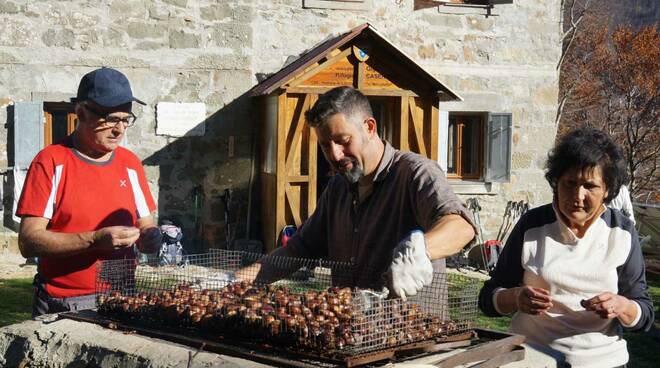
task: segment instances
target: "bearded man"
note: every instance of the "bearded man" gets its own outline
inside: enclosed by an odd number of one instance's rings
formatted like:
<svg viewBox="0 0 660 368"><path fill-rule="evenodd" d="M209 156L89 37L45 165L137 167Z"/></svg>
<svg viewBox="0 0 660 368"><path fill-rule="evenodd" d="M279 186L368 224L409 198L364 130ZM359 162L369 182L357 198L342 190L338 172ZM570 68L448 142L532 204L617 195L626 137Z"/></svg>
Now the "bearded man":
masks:
<svg viewBox="0 0 660 368"><path fill-rule="evenodd" d="M314 129L325 158L337 175L331 178L318 203L315 211L288 242L286 247L277 249L272 255L320 259L352 263L358 271L353 284L361 287L380 288L386 280L392 292L403 298L413 295L432 282L434 270L444 270L446 257L456 254L475 237L476 229L467 210L451 189L438 163L415 153L397 150L377 135L377 124L368 100L362 93L352 87L337 87L323 94L305 115L307 123Z"/></svg>

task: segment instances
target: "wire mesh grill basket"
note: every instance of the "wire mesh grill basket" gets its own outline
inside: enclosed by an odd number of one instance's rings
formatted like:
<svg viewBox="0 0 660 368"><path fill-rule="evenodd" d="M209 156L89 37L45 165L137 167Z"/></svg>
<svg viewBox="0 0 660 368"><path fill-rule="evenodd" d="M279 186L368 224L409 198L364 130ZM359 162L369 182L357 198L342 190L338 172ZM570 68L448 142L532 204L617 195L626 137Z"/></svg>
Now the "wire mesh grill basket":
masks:
<svg viewBox="0 0 660 368"><path fill-rule="evenodd" d="M220 336L263 342L315 353L356 355L427 340L444 338L470 331L477 314L478 280L460 275L435 272L432 284L406 300L388 297L387 292L354 287L351 282L368 270L358 270L350 264L318 260L276 257L237 251L215 251L208 254L186 256L178 265L157 265L157 261L139 264L134 260L110 260L99 263L97 274L97 305L99 313L109 317L157 328L197 334L205 339Z"/></svg>

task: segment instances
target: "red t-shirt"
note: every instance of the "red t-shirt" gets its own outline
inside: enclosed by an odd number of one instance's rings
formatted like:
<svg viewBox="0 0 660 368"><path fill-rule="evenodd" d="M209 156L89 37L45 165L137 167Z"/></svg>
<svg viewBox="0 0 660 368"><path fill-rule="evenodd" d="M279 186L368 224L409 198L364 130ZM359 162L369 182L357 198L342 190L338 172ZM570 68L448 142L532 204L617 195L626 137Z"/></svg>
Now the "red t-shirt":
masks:
<svg viewBox="0 0 660 368"><path fill-rule="evenodd" d="M65 233L76 233L97 230L104 227L120 225L127 226L136 226L136 220L150 215L157 208L149 189L141 162L135 155L126 149L118 147L107 162L100 163L86 159L72 148L71 138L69 137L59 143L51 145L39 152L32 162L27 175L18 205L17 215L49 218L48 231ZM54 258L45 257L39 258L39 275L45 283L47 293L53 297L68 297L95 293L96 264L99 259L118 259L135 257L129 246L119 251L91 251L71 256Z"/></svg>

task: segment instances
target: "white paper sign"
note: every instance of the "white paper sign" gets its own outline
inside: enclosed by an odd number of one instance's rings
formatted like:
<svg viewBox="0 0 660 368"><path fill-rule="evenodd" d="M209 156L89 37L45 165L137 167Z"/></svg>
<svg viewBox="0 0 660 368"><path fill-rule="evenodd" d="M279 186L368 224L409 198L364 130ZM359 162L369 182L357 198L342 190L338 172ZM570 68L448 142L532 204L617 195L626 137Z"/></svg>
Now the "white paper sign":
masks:
<svg viewBox="0 0 660 368"><path fill-rule="evenodd" d="M156 104L156 134L176 137L187 136L203 136L205 133L205 126L204 121L206 118L206 110L205 103L185 103L161 102Z"/></svg>

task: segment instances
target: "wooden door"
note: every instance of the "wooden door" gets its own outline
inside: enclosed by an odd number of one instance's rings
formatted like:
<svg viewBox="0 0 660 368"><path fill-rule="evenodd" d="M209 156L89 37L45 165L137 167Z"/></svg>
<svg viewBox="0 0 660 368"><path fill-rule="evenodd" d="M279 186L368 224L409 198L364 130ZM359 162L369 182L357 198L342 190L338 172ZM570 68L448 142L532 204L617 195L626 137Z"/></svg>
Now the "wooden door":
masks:
<svg viewBox="0 0 660 368"><path fill-rule="evenodd" d="M275 241L284 226L291 225L300 226L304 220L312 214L316 206L317 154L317 139L315 133L305 122L304 113L311 108L317 98L317 94L283 93L278 98L278 141L276 186ZM275 243L268 240L267 248L274 247Z"/></svg>
<svg viewBox="0 0 660 368"><path fill-rule="evenodd" d="M400 96L400 119L399 129L395 134L394 145L401 150L416 152L433 160L437 160L438 156L438 113L437 104L434 98L429 97L407 96Z"/></svg>

